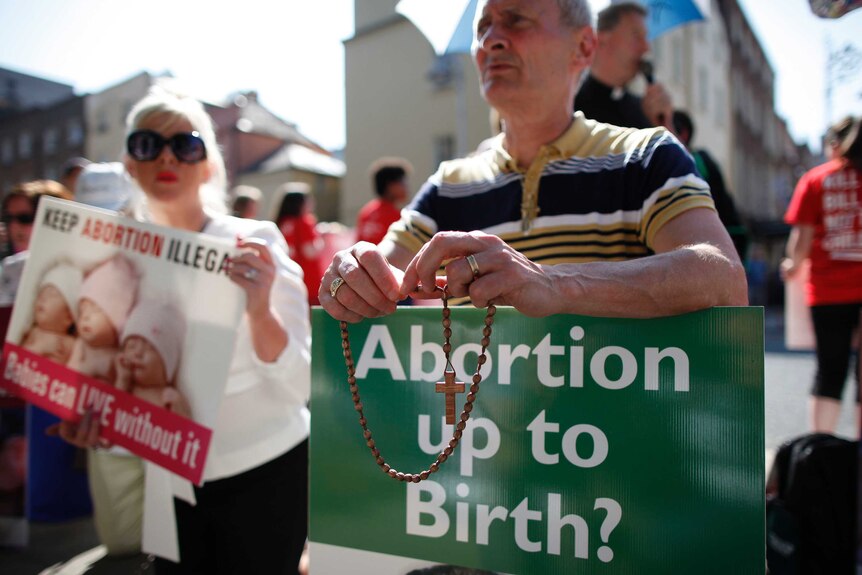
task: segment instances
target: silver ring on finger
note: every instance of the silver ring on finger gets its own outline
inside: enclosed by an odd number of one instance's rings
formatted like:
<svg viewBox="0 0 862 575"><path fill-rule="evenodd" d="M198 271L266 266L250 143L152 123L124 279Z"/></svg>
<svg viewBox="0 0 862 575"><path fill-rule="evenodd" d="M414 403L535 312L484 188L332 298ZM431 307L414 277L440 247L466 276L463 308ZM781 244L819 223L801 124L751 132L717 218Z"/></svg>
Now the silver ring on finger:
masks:
<svg viewBox="0 0 862 575"><path fill-rule="evenodd" d="M257 278L259 274L259 270L255 268L250 268L244 272L243 276L246 280L253 281Z"/></svg>

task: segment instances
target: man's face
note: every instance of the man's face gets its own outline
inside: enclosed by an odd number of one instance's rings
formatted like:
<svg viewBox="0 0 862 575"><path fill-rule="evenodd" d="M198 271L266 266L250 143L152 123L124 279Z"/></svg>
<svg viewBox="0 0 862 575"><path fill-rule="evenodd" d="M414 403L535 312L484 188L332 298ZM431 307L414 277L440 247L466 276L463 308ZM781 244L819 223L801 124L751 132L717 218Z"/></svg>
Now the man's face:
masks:
<svg viewBox="0 0 862 575"><path fill-rule="evenodd" d="M645 17L637 12L629 12L622 15L616 27L610 30L599 32L598 39L599 39L598 50L602 52L604 58L613 64L619 77L624 77L626 83L632 80L639 71L640 62L650 49L650 45L647 39L647 34Z"/></svg>
<svg viewBox="0 0 862 575"><path fill-rule="evenodd" d="M562 24L560 10L556 0L479 0L474 27L473 53L478 72L483 95L490 104L503 112L514 104L539 107L546 103L563 102L573 90L576 77L586 63L577 57L581 54L579 43L581 33L593 34L589 28L576 29Z"/></svg>

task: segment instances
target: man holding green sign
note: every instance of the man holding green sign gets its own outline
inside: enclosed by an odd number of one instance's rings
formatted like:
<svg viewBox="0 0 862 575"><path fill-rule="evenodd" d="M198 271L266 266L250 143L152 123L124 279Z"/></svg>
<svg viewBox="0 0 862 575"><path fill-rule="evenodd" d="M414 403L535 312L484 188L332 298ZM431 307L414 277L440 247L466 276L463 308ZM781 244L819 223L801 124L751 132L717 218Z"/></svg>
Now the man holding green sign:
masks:
<svg viewBox="0 0 862 575"><path fill-rule="evenodd" d="M484 97L502 116L504 131L484 153L442 164L378 246L362 242L337 254L321 280L320 302L332 318L316 310L312 434L312 563L315 573L340 572L336 566L350 563L353 573L406 573L424 566L404 557L512 573L725 573L731 565L746 573L763 568L763 367L762 316L759 310L713 310L672 318L662 318L713 307L747 305L746 277L732 243L717 216L708 190L682 146L664 128L634 130L593 122L571 108L579 80L591 61L596 41L586 0L479 0L475 19L473 52ZM477 367L460 422L453 427L442 416L442 400L426 382L451 390L452 370L462 379ZM432 309L400 310L397 319L386 319L404 297L435 298L443 294L469 298L475 306L509 305L498 311ZM380 453L408 472L399 485L375 468L394 475ZM605 320L562 314L655 320ZM480 381L485 391L470 419ZM349 382L354 404L346 400L345 379ZM314 545L327 546L316 560ZM344 549L364 550L361 558Z"/></svg>
<svg viewBox="0 0 862 575"><path fill-rule="evenodd" d="M478 2L473 50L484 98L502 114L504 130L487 152L446 163L429 179L378 247L364 242L338 254L322 278L320 302L333 317L350 322L391 313L404 296L437 297L435 274L443 261L451 295L470 296L474 304L482 308L489 302L511 305L527 315L541 317L561 312L623 317L655 317L723 305L747 305L745 272L731 241L718 218L706 183L698 177L693 161L676 139L664 129L633 130L597 123L573 113L572 104L579 79L590 63L596 42L586 0L490 0Z"/></svg>

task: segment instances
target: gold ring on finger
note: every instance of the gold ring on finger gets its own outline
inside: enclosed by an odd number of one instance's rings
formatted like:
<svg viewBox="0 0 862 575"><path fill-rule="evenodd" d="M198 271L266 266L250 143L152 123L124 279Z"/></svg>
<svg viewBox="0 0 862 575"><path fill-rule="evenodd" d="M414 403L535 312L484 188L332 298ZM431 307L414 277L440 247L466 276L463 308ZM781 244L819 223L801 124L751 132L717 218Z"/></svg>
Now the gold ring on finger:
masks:
<svg viewBox="0 0 862 575"><path fill-rule="evenodd" d="M336 298L336 294L338 290L345 282L345 281L342 277L338 276L331 283L329 288L330 294L332 298Z"/></svg>
<svg viewBox="0 0 862 575"><path fill-rule="evenodd" d="M471 269L474 280L480 276L480 270L475 258L473 254L469 254L465 258Z"/></svg>

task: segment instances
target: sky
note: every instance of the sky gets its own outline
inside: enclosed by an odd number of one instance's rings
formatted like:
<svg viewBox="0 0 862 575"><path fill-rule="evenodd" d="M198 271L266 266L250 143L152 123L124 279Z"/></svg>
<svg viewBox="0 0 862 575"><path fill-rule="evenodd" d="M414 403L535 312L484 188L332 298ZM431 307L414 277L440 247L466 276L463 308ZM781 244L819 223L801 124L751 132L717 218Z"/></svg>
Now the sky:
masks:
<svg viewBox="0 0 862 575"><path fill-rule="evenodd" d="M191 95L218 103L237 91L256 90L261 103L326 148L339 149L345 144L344 67L344 41L353 35L353 0L246 0L230 2L207 0L149 0L145 3L115 0L0 0L0 66L72 85L79 94L97 92L144 71L155 73L170 71ZM862 55L862 8L837 20L821 20L811 13L807 0L739 0L775 72L776 109L787 121L793 138L819 149L821 136L828 124L825 91L825 69L828 37L833 51L852 43ZM850 80L834 86L831 108L831 122L849 113L862 114L862 63Z"/></svg>

